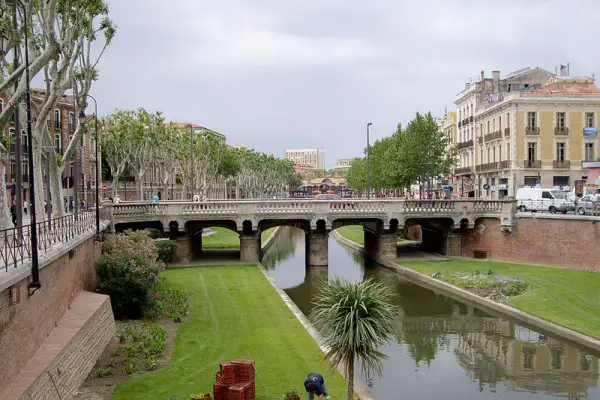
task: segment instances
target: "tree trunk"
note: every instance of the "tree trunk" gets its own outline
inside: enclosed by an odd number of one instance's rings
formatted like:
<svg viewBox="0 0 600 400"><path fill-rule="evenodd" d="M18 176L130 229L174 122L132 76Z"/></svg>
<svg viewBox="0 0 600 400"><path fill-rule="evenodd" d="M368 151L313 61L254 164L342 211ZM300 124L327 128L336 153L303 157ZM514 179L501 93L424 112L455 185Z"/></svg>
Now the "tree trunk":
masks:
<svg viewBox="0 0 600 400"><path fill-rule="evenodd" d="M13 227L12 220L10 213L10 209L8 196L7 196L5 176L6 176L6 165L0 165L0 186L0 229L7 229Z"/></svg>
<svg viewBox="0 0 600 400"><path fill-rule="evenodd" d="M117 174L113 174L112 185L112 196L113 200L117 197L118 189L119 176Z"/></svg>
<svg viewBox="0 0 600 400"><path fill-rule="evenodd" d="M138 199L139 201L143 201L144 200L143 195L143 175L138 174L136 178L136 190L138 195Z"/></svg>
<svg viewBox="0 0 600 400"><path fill-rule="evenodd" d="M36 213L36 217L38 222L45 220L44 199L44 194L43 175L42 166L44 165L41 160L41 151L38 147L37 151L34 147L33 155L34 177L35 188L34 186L35 193L32 194L35 196Z"/></svg>
<svg viewBox="0 0 600 400"><path fill-rule="evenodd" d="M346 370L347 376L348 385L347 388L347 400L354 400L354 389L353 391L354 385L354 358L355 357L351 356L348 361L347 368L347 372Z"/></svg>
<svg viewBox="0 0 600 400"><path fill-rule="evenodd" d="M63 198L62 181L62 168L56 165L50 165L50 180L51 200L52 214L54 218L61 217L65 215L65 210ZM55 163L52 159L51 164Z"/></svg>

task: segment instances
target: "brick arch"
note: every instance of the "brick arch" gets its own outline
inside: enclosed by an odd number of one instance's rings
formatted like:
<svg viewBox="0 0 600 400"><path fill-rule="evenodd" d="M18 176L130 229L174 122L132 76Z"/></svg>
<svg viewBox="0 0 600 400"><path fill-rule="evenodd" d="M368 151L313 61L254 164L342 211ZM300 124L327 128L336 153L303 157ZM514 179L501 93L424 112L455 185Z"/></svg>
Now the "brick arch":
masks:
<svg viewBox="0 0 600 400"><path fill-rule="evenodd" d="M309 234L311 228L310 225L310 221L306 219L287 219L289 220L281 219L263 219L258 222L258 232L259 234L263 232L268 229L276 227L282 227L286 226L300 229Z"/></svg>
<svg viewBox="0 0 600 400"><path fill-rule="evenodd" d="M331 232L339 228L344 226L359 225L368 228L372 230L377 230L383 227L384 221L378 218L339 218L332 221L331 226Z"/></svg>
<svg viewBox="0 0 600 400"><path fill-rule="evenodd" d="M218 227L227 229L237 233L239 231L236 222L232 220L193 220L191 221L187 221L184 225L185 231L192 235L206 228L213 227Z"/></svg>

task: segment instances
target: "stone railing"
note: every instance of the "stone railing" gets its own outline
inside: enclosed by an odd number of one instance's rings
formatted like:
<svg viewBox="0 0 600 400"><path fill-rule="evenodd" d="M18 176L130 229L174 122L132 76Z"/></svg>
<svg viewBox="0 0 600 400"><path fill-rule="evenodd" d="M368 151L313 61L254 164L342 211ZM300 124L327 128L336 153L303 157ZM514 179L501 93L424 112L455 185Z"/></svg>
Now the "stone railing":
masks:
<svg viewBox="0 0 600 400"><path fill-rule="evenodd" d="M455 168L454 173L457 174L469 174L473 172L473 168L469 166L467 167L463 167Z"/></svg>
<svg viewBox="0 0 600 400"><path fill-rule="evenodd" d="M523 163L523 167L526 168L541 168L541 160L524 160Z"/></svg>
<svg viewBox="0 0 600 400"><path fill-rule="evenodd" d="M500 163L498 162L490 162L492 163L488 163L479 165L476 166L476 171L479 172L487 171L492 170L499 169L500 167Z"/></svg>
<svg viewBox="0 0 600 400"><path fill-rule="evenodd" d="M540 133L540 128L538 127L527 126L525 129L525 134L528 135L539 135Z"/></svg>
<svg viewBox="0 0 600 400"><path fill-rule="evenodd" d="M460 149L469 148L467 147L471 147L475 144L473 144L473 140L467 140L469 141L459 142L458 144L458 148Z"/></svg>
<svg viewBox="0 0 600 400"><path fill-rule="evenodd" d="M553 160L553 168L558 169L569 169L570 167L570 161L566 160L563 161Z"/></svg>
<svg viewBox="0 0 600 400"><path fill-rule="evenodd" d="M554 130L554 135L561 136L565 136L569 134L569 128L567 127L555 127Z"/></svg>

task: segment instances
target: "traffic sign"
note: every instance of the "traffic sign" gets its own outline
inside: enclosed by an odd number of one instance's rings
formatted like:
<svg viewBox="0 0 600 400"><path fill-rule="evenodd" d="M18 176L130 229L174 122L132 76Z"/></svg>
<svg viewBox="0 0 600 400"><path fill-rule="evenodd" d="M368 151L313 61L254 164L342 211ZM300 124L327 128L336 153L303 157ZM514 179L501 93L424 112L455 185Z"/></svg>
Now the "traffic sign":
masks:
<svg viewBox="0 0 600 400"><path fill-rule="evenodd" d="M490 189L490 185L486 183L486 184L483 185L483 189L485 190L489 190Z"/></svg>
<svg viewBox="0 0 600 400"><path fill-rule="evenodd" d="M106 191L108 189L107 185L103 185L102 188L103 191Z"/></svg>

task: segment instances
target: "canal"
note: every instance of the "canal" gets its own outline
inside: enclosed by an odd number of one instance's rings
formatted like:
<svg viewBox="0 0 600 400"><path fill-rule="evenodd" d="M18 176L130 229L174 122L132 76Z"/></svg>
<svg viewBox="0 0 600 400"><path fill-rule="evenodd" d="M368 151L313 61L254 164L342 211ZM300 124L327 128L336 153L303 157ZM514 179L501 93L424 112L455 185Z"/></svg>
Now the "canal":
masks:
<svg viewBox="0 0 600 400"><path fill-rule="evenodd" d="M554 337L549 337L522 326L508 318L499 318L410 282L391 271L364 260L362 256L340 245L332 236L329 240L329 267L305 267L305 232L295 228L282 228L263 258L263 263L269 272L305 315L310 315L312 303L320 285L329 277L339 275L352 282L358 282L373 277L392 289L395 294L394 300L399 309L397 339L383 351L388 355L382 377L359 375L378 400L413 399L549 399L553 398L582 399L600 399L599 361L597 355Z"/></svg>

